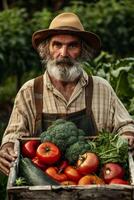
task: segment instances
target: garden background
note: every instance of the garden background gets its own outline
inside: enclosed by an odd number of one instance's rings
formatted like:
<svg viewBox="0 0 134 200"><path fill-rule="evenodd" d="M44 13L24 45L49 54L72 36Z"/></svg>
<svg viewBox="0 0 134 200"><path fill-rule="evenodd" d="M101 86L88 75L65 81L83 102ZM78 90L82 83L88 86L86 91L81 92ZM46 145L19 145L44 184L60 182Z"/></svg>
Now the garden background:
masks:
<svg viewBox="0 0 134 200"><path fill-rule="evenodd" d="M79 1L75 0L31 0L27 1L19 0L2 0L0 3L0 143L4 131L7 125L15 97L22 84L28 80L37 76L43 72L42 66L38 56L31 43L31 36L34 31L41 29L48 28L50 21L59 13L64 11L75 12L80 18L86 30L92 31L99 35L102 41L102 50L95 60L90 60L87 62L83 62L83 66L88 73L100 76L108 80L123 103L133 118L134 116L134 7L133 0L91 0L83 0ZM1 174L0 175L0 199L5 200L7 177Z"/></svg>

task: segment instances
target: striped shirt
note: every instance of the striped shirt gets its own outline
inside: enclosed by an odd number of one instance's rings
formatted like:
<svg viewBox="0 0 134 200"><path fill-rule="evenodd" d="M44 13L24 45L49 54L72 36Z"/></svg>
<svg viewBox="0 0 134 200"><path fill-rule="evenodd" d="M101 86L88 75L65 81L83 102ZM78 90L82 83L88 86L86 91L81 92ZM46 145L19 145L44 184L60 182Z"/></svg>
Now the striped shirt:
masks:
<svg viewBox="0 0 134 200"><path fill-rule="evenodd" d="M111 132L117 132L121 134L129 131L134 133L134 122L127 111L124 106L121 102L108 82L102 78L97 76L93 76L93 90L92 109L97 127L99 131L105 130ZM2 140L2 144L9 142L14 142L16 138L19 138L23 136L33 136L34 134L35 119L36 115L33 87L34 85L34 78L24 84L19 91L15 99L14 106L10 118L8 125L6 129ZM64 97L52 84L46 71L43 76L43 112L46 113L66 113L66 114L82 110L85 108L85 88L87 84L88 79L88 75L83 71L83 75L77 84L68 102Z"/></svg>

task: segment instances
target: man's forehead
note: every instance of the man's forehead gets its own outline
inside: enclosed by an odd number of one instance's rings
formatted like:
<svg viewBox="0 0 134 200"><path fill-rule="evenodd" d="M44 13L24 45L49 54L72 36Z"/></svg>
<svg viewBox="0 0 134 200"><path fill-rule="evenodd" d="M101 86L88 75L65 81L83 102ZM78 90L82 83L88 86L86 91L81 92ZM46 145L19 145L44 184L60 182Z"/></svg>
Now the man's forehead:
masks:
<svg viewBox="0 0 134 200"><path fill-rule="evenodd" d="M74 35L64 34L60 34L62 35L56 35L52 36L50 40L51 42L56 41L62 41L60 42L65 41L71 42L78 41L78 42L81 41L80 38Z"/></svg>

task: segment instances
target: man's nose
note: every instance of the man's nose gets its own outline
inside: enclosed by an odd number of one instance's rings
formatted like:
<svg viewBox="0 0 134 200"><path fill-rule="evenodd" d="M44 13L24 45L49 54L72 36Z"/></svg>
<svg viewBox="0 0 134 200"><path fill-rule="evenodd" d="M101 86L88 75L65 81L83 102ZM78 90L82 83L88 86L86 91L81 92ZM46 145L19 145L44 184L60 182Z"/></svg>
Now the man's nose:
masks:
<svg viewBox="0 0 134 200"><path fill-rule="evenodd" d="M67 46L62 46L60 53L62 57L66 57L68 55L68 51Z"/></svg>

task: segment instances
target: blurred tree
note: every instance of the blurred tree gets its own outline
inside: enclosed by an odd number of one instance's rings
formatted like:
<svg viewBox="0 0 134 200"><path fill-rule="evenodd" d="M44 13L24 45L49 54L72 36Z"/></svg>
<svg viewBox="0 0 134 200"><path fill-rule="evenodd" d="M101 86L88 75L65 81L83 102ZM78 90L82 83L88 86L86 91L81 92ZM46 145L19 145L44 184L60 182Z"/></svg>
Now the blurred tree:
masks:
<svg viewBox="0 0 134 200"><path fill-rule="evenodd" d="M53 11L56 11L63 8L64 6L69 5L67 4L71 1L69 0L39 0L41 1L37 0L31 0L27 1L21 0L2 0L2 3L0 5L1 10L5 10L4 9L16 7L16 6L21 8L25 8L30 15L34 12L40 10L45 9L43 8L48 8Z"/></svg>
<svg viewBox="0 0 134 200"><path fill-rule="evenodd" d="M1 70L0 78L0 82L4 81L5 82L6 80L8 84L10 79L16 81L16 91L21 87L22 81L23 73L30 70L35 68L35 72L36 70L36 63L37 65L36 55L33 50L31 42L31 39L32 31L29 25L27 18L27 14L25 10L26 9L19 9L15 8L13 9L9 9L2 12L0 12L0 65L0 72ZM8 87L10 91L11 88Z"/></svg>
<svg viewBox="0 0 134 200"><path fill-rule="evenodd" d="M7 0L2 0L3 9L6 10L4 9L8 9L8 4Z"/></svg>

